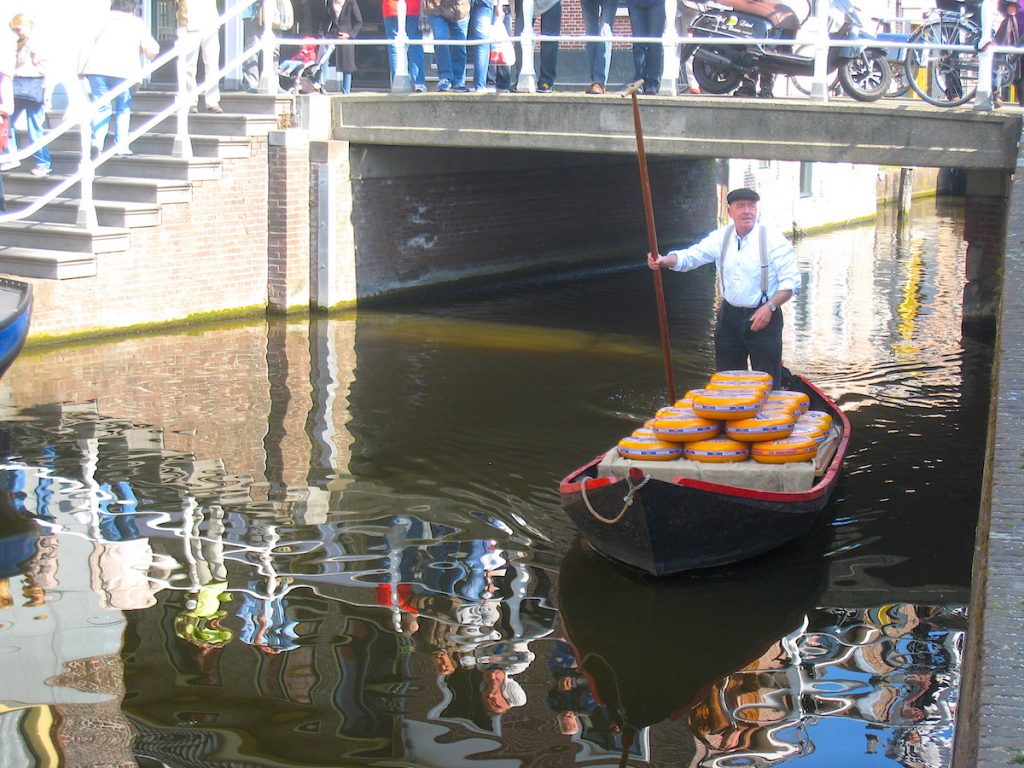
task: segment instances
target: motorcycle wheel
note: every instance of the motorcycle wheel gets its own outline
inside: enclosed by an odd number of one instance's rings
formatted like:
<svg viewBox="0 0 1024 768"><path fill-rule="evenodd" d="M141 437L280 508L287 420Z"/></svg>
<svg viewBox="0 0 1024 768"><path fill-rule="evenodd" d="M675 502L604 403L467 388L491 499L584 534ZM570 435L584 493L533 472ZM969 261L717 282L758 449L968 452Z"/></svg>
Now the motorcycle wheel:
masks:
<svg viewBox="0 0 1024 768"><path fill-rule="evenodd" d="M742 81L743 77L741 72L729 69L723 69L709 62L701 60L698 53L702 48L717 55L728 55L729 51L717 46L700 46L695 49L693 59L693 70L695 78L702 91L709 94L722 95L730 93L736 89Z"/></svg>
<svg viewBox="0 0 1024 768"><path fill-rule="evenodd" d="M884 54L866 50L859 55L845 62L839 69L839 79L846 93L856 100L864 102L875 101L885 96L889 91L892 79L889 63Z"/></svg>

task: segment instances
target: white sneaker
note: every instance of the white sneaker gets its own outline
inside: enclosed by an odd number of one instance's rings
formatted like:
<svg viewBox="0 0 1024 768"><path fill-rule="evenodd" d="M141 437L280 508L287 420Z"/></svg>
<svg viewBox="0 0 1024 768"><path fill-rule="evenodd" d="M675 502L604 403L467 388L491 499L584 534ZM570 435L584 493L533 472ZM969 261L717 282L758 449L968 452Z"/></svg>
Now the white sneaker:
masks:
<svg viewBox="0 0 1024 768"><path fill-rule="evenodd" d="M39 177L44 177L50 175L52 171L51 167L37 165L30 171L31 175Z"/></svg>
<svg viewBox="0 0 1024 768"><path fill-rule="evenodd" d="M0 164L0 171L8 171L13 170L20 167L20 161L15 160L9 161Z"/></svg>

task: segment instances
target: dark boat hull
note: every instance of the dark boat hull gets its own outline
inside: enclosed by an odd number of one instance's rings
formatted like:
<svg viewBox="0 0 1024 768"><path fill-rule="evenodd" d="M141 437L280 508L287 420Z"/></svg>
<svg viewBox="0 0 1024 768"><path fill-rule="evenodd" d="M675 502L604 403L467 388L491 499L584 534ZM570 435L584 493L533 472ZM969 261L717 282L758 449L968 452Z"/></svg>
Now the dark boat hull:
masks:
<svg viewBox="0 0 1024 768"><path fill-rule="evenodd" d="M4 374L20 352L28 334L33 301L31 284L0 277L0 377Z"/></svg>
<svg viewBox="0 0 1024 768"><path fill-rule="evenodd" d="M808 532L831 497L849 441L849 423L841 409L805 380L796 378L793 388L805 391L812 397L812 408L830 413L841 432L835 455L816 484L805 492L764 492L679 478L672 482L652 479L635 469L627 479L596 478L596 469L600 456L563 480L560 487L562 506L583 537L600 553L650 574L660 576L736 562L770 551Z"/></svg>

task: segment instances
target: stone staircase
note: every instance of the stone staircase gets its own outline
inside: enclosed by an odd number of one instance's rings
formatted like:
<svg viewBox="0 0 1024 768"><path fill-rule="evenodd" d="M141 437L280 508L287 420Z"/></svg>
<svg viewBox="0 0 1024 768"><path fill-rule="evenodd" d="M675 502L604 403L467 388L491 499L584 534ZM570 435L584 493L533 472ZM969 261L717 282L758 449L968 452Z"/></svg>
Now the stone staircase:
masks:
<svg viewBox="0 0 1024 768"><path fill-rule="evenodd" d="M29 278L61 280L95 275L97 255L130 251L133 229L160 226L164 206L191 204L193 183L221 179L225 161L250 156L252 138L288 124L292 116L293 97L227 93L222 95L223 114L204 113L188 115L194 158L187 160L171 157L177 119L172 115L132 143L133 156L114 156L97 168L93 189L99 227L89 230L76 226L80 191L74 184L57 199L24 220L0 224L0 273ZM47 178L29 174L33 164L30 157L19 169L3 173L8 211L20 210L54 187L55 183L77 172L80 160L78 131L74 129L50 144L54 172ZM142 123L171 103L171 93L143 90L135 96L132 114L133 127ZM51 125L60 121L60 113L50 113Z"/></svg>

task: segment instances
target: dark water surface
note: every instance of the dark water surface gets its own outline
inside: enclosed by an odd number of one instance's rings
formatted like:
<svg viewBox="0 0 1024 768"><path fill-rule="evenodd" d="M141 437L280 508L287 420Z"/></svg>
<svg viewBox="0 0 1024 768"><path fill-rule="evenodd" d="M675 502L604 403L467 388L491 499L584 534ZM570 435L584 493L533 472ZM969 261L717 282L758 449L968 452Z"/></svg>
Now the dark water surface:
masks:
<svg viewBox="0 0 1024 768"><path fill-rule="evenodd" d="M0 385L0 481L7 492L0 527L0 765L337 766L615 766L723 766L945 766L950 761L981 474L991 348L960 334L965 248L959 209L929 201L900 236L890 222L804 239L798 248L805 290L786 310L786 364L820 384L850 415L854 438L837 498L809 538L750 564L656 583L638 578L584 551L558 505L557 481L648 418L665 400L650 273L644 268L556 284L519 286L387 311L240 324L24 353ZM713 273L665 276L678 389L698 386L710 373Z"/></svg>

